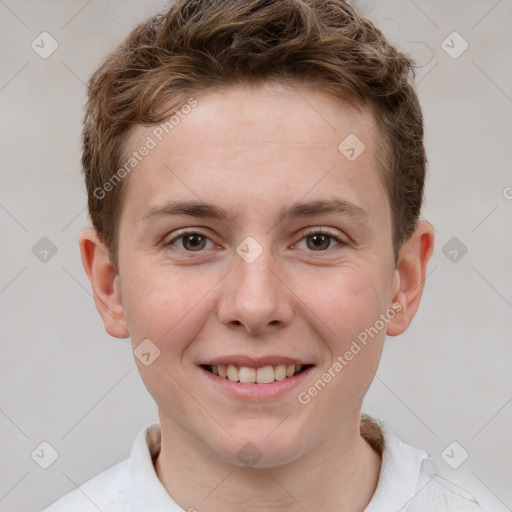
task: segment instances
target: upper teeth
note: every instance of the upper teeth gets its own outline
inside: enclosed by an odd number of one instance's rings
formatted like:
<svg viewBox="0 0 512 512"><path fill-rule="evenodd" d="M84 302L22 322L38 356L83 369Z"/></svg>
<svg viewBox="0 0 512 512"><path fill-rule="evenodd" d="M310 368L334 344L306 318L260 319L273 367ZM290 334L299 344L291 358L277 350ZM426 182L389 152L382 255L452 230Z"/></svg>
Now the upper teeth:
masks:
<svg viewBox="0 0 512 512"><path fill-rule="evenodd" d="M215 365L211 367L213 373L223 378L227 378L231 381L245 383L255 383L264 384L285 379L294 375L302 369L302 365L290 365L280 364L273 366L270 365L258 368L252 368L243 366L239 367L232 364L227 365Z"/></svg>

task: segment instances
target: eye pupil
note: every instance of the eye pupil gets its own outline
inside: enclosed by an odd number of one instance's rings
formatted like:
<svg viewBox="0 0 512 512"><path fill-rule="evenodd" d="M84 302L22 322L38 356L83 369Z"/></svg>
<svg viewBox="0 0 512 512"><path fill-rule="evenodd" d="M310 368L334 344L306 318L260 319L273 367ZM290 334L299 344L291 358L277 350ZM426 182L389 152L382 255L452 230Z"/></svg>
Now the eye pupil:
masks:
<svg viewBox="0 0 512 512"><path fill-rule="evenodd" d="M203 248L205 239L201 235L195 234L190 234L186 236L185 236L183 240L185 248ZM189 243L189 247L187 247L187 243Z"/></svg>
<svg viewBox="0 0 512 512"><path fill-rule="evenodd" d="M314 234L307 237L310 239L314 240L313 242L313 246L309 248L323 249L327 249L330 244L330 237L329 235L319 234ZM327 240L327 244L325 244L326 239ZM322 247L323 244L326 247Z"/></svg>

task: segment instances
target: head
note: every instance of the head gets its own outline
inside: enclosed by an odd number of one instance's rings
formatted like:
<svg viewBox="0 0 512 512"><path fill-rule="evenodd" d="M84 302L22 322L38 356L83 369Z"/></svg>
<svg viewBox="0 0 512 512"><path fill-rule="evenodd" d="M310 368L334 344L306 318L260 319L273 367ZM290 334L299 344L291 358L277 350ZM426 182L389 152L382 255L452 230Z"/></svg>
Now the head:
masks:
<svg viewBox="0 0 512 512"><path fill-rule="evenodd" d="M81 255L107 330L114 337L131 337L133 346L152 355L137 361L143 379L159 408L162 424L176 427L209 452L236 463L236 452L248 441L261 449L261 465L281 465L310 451L359 414L361 402L377 368L385 336L399 334L407 328L418 307L433 242L432 227L419 220L426 167L421 109L411 84L412 62L386 42L380 31L342 0L282 0L176 1L168 11L139 25L91 78L83 139L83 162L93 227L80 234ZM260 383L233 392L214 373L229 363L251 369L272 366L277 379L277 365L297 363L305 370L263 398ZM287 411L294 413L269 436Z"/></svg>

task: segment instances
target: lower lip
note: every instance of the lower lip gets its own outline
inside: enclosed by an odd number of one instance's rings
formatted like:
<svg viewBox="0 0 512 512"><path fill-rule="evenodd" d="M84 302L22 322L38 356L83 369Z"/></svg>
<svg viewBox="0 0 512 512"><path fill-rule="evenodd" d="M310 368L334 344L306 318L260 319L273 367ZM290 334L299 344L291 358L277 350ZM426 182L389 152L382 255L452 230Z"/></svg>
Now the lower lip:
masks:
<svg viewBox="0 0 512 512"><path fill-rule="evenodd" d="M247 400L250 399L260 400L265 399L271 399L279 397L290 391L301 383L315 367L311 366L296 375L284 379L280 381L276 381L266 384L247 383L233 382L226 378L222 378L201 367L199 367L205 376L215 385L220 387L220 389L238 398Z"/></svg>

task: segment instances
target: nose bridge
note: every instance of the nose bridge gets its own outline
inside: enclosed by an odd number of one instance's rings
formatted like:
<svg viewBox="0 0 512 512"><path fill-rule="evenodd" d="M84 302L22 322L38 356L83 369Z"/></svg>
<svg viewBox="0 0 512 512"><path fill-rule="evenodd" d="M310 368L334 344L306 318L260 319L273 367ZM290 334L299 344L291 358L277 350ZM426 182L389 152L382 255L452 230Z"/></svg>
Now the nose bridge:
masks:
<svg viewBox="0 0 512 512"><path fill-rule="evenodd" d="M219 311L220 320L225 324L243 325L249 332L254 333L267 330L269 325L274 327L288 322L291 316L291 307L286 289L275 271L277 264L270 248L262 246L253 239L245 239L237 248L237 252L234 256L234 267L229 282L228 289L223 295Z"/></svg>

